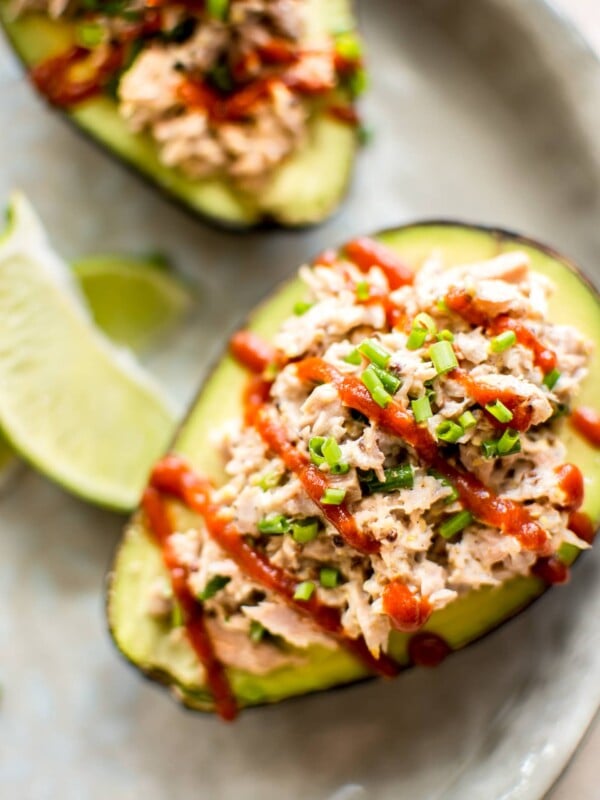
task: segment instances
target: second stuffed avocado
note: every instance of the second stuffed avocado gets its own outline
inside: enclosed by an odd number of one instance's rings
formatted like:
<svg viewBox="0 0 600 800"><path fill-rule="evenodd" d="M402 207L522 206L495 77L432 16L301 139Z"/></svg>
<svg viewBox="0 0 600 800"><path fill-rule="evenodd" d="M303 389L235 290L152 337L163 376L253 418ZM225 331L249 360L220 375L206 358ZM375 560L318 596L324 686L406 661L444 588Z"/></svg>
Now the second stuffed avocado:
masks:
<svg viewBox="0 0 600 800"><path fill-rule="evenodd" d="M600 521L600 453L568 424L565 411L596 402L600 322L598 296L566 260L535 243L500 231L433 223L400 228L323 255L312 270L276 291L252 316L248 330L262 338L236 338L237 358L264 373L248 393L248 371L229 355L224 356L203 387L172 448L173 457L160 465L143 509L133 519L118 550L108 584L108 615L113 638L124 655L146 674L168 685L187 707L215 711L215 688L206 677L216 664L240 709L353 682L373 674L434 662L471 643L527 607L552 582L559 582ZM204 670L190 641L190 627L202 623L213 648L213 661ZM255 554L279 572L272 585L257 580ZM182 559L187 585L172 587L167 568ZM284 440L260 414L284 416ZM521 324L545 346L536 350ZM169 517L165 532L154 500ZM342 509L355 519L355 529L339 515ZM251 412L253 397L268 410ZM211 494L202 475L219 487ZM494 395L473 397L484 386ZM225 431L218 449L214 432ZM207 528L189 504L202 511ZM553 288L546 310L544 295Z"/></svg>
<svg viewBox="0 0 600 800"><path fill-rule="evenodd" d="M349 0L260 0L214 0L205 4L142 3L131 0L115 3L20 3L18 17L12 0L0 0L0 18L12 43L42 95L68 115L76 125L167 194L206 219L231 228L246 229L268 221L289 227L316 224L332 214L343 198L351 176L359 136L354 103L364 84L361 50Z"/></svg>

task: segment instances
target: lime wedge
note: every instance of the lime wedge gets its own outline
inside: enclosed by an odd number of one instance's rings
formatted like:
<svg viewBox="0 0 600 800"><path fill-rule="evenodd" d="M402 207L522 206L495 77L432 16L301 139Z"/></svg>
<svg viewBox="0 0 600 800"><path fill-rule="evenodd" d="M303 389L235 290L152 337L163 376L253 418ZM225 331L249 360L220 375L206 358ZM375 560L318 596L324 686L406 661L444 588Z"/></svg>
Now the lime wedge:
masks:
<svg viewBox="0 0 600 800"><path fill-rule="evenodd" d="M191 307L191 295L184 285L153 258L140 258L131 256L100 255L82 258L73 264L73 269L87 301L95 322L112 341L139 351L146 349L161 335L180 320Z"/></svg>
<svg viewBox="0 0 600 800"><path fill-rule="evenodd" d="M17 453L47 476L82 497L108 507L127 510L135 506L152 463L166 447L174 429L174 414L161 389L126 352L119 349L95 328L70 268L55 254L33 209L22 195L16 193L10 202L8 227L0 239L0 428Z"/></svg>

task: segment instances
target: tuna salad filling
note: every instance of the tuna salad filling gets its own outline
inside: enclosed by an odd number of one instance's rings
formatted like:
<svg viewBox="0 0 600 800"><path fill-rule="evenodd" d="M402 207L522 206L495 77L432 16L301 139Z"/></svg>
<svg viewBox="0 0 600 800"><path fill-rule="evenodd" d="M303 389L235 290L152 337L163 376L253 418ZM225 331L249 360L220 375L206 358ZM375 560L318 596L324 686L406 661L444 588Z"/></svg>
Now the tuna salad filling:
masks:
<svg viewBox="0 0 600 800"><path fill-rule="evenodd" d="M348 244L341 255L329 251L299 272L306 285L306 302L299 303L270 346L247 331L235 335L231 353L250 371L244 418L215 433L214 445L222 453L228 481L215 489L173 455L157 466L144 505L150 526L163 542L184 583L184 596L200 602L215 654L224 663L260 674L301 659L307 646L350 647L374 669L390 672L386 655L391 631L418 631L432 613L471 591L534 573L557 582L567 577L558 552L565 543L587 548L570 520L583 499L583 478L577 466L565 463L566 451L557 433L557 419L566 413L586 373L592 346L574 327L552 324L547 317L547 300L554 287L531 268L526 252L509 252L484 262L448 268L434 251L414 276L380 243L360 238ZM160 581L147 598L147 613L167 619L177 612L179 596L167 581ZM167 525L157 502L165 494L181 499Z"/></svg>
<svg viewBox="0 0 600 800"><path fill-rule="evenodd" d="M103 91L115 96L120 114L133 133L148 133L157 145L162 164L177 169L191 179L227 177L243 188L258 190L274 170L306 142L312 117L324 108L350 124L357 121L352 102L363 84L360 44L353 33L343 32L335 36L321 34L311 22L310 9L313 0L224 0L201 2L157 2L130 0L114 3L22 0L15 5L18 14L37 12L69 19L76 26L77 42L69 51L36 66L31 76L43 93L58 106L73 106Z"/></svg>

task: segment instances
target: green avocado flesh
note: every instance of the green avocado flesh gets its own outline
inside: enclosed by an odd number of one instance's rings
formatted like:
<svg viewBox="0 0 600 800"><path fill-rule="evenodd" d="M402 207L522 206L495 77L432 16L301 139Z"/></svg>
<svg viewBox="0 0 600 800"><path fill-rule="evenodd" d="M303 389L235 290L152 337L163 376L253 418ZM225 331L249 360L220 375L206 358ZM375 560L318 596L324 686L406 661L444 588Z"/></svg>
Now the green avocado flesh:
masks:
<svg viewBox="0 0 600 800"><path fill-rule="evenodd" d="M138 515L129 525L116 556L108 588L108 615L113 638L124 655L146 673L170 685L185 705L204 710L211 710L211 697L198 682L200 671L195 655L184 637L169 636L169 627L145 614L145 602L151 583L164 572L159 551ZM551 303L550 317L556 323L574 323L596 346L590 371L577 402L597 407L600 363L600 303L597 295L569 263L532 242L498 231L451 224L426 223L386 232L377 237L417 270L434 248L441 252L447 266L484 260L509 250L525 250L530 256L533 269L549 277L557 287ZM248 374L226 354L206 381L172 448L189 460L197 470L207 474L218 483L224 480L222 461L209 442L210 431L241 414L241 395ZM315 648L305 652L306 664L279 669L261 677L234 669L227 671L241 707L276 702L285 698L352 682L367 676L365 670L345 652ZM546 588L538 578L515 578L501 587L474 591L432 615L424 629L441 635L453 649L459 649L476 640L528 606ZM568 459L578 465L585 475L586 493L584 508L597 525L600 521L600 451L593 449L565 423L561 434L568 448ZM282 286L252 315L249 328L269 340L284 320L291 315L294 303L306 298L305 286L297 279ZM392 633L391 653L404 668L410 666L407 650L409 635ZM564 556L572 562L578 550L572 546Z"/></svg>
<svg viewBox="0 0 600 800"><path fill-rule="evenodd" d="M323 107L323 100L313 105L307 143L278 168L266 186L256 193L241 192L225 179L192 180L160 162L157 149L149 135L131 133L118 112L116 103L107 97L89 100L66 113L76 125L120 159L134 168L167 194L201 216L230 228L242 229L252 227L265 221L273 221L284 226L304 226L320 222L332 213L342 200L349 182L357 146L357 137L353 126L335 119ZM30 14L14 19L11 0L0 0L0 20L16 52L27 68L64 51L74 42L74 26L67 22L52 20L46 16ZM355 28L349 0L309 0L310 24L314 30L334 33ZM339 92L337 101L346 99Z"/></svg>

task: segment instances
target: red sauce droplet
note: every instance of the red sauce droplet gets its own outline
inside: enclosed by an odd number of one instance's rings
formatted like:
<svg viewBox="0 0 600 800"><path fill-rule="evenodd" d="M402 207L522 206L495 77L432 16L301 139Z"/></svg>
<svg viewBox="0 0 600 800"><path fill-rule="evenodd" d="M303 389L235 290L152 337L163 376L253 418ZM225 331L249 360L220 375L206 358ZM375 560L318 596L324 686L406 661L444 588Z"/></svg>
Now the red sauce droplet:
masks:
<svg viewBox="0 0 600 800"><path fill-rule="evenodd" d="M431 614L432 610L431 606L427 599L418 597L402 582L398 580L389 583L385 588L383 594L383 609L389 617L394 628L402 632L411 632L419 630L425 623Z"/></svg>
<svg viewBox="0 0 600 800"><path fill-rule="evenodd" d="M400 287L412 283L414 279L414 272L398 258L394 251L379 242L369 238L361 237L348 242L344 248L346 256L356 264L364 273L374 266L379 267L386 276L391 290L395 290Z"/></svg>
<svg viewBox="0 0 600 800"><path fill-rule="evenodd" d="M532 569L532 573L548 584L552 585L557 584L564 584L569 580L570 574L568 566L554 556L549 558L543 558L538 560Z"/></svg>
<svg viewBox="0 0 600 800"><path fill-rule="evenodd" d="M593 447L600 448L600 414L594 410L588 407L578 407L571 415L571 424Z"/></svg>
<svg viewBox="0 0 600 800"><path fill-rule="evenodd" d="M569 517L568 528L577 536L588 544L592 544L594 540L596 532L592 521L589 515L580 511L572 511Z"/></svg>
<svg viewBox="0 0 600 800"><path fill-rule="evenodd" d="M573 511L578 509L582 505L584 497L584 479L580 469L573 464L567 463L556 468L555 472L557 473L559 486L565 495L565 499L562 505L564 509Z"/></svg>
<svg viewBox="0 0 600 800"><path fill-rule="evenodd" d="M234 334L231 339L229 345L231 354L240 364L253 373L260 374L264 372L269 366L278 364L281 360L280 355L276 349L255 334L248 330L242 330Z"/></svg>
<svg viewBox="0 0 600 800"><path fill-rule="evenodd" d="M452 649L444 639L435 633L425 632L415 634L411 637L408 646L408 652L411 663L418 666L429 667L433 667L437 666L451 654Z"/></svg>

